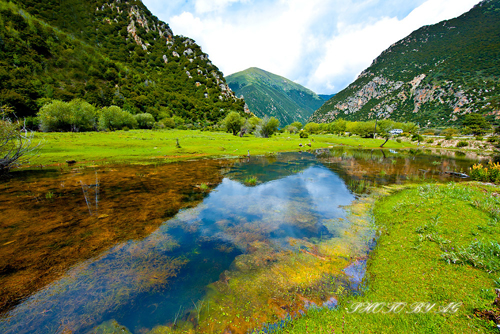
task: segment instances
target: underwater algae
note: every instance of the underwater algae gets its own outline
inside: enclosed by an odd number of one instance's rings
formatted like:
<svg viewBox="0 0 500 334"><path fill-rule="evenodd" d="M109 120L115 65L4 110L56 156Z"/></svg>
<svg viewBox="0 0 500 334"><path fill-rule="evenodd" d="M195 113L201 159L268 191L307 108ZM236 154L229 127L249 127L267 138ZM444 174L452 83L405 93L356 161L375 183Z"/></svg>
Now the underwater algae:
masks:
<svg viewBox="0 0 500 334"><path fill-rule="evenodd" d="M0 251L0 312L4 313L29 295L64 275L67 269L83 260L90 259L124 240L141 239L155 231L167 218L172 216L182 208L194 206L206 196L195 186L204 183L213 189L222 179L219 170L230 162L222 160L204 160L188 163L182 163L154 166L109 165L66 169L59 171L28 171L19 176L4 180L0 184ZM89 189L87 199L82 189L86 185L97 185L99 195L95 197L95 188ZM94 210L93 214L89 214L89 208Z"/></svg>

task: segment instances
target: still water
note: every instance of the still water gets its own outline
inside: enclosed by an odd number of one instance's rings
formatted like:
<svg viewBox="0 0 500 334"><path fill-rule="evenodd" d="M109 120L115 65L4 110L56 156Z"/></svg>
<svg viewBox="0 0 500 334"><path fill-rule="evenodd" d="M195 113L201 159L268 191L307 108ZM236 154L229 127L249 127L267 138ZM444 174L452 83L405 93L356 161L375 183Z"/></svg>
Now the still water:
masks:
<svg viewBox="0 0 500 334"><path fill-rule="evenodd" d="M447 172L466 171L475 161L466 157L446 157L423 152L400 152L335 149L310 153L291 153L238 160L206 160L173 164L113 166L105 165L25 172L0 183L0 305L2 313L0 328L1 333L163 333L180 332L221 333L225 331L240 333L301 314L310 307L336 307L336 296L349 291L360 294L367 255L374 245L375 233L362 206L345 208L357 200L361 203L369 186L427 180L456 181Z"/></svg>

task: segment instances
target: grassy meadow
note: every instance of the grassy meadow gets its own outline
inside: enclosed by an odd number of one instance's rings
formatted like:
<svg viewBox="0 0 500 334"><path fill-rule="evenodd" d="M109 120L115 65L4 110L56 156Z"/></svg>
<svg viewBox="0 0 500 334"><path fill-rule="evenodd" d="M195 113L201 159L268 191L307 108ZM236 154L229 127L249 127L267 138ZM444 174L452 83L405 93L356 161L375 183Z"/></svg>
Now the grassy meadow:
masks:
<svg viewBox="0 0 500 334"><path fill-rule="evenodd" d="M476 309L481 311L494 309L495 288L500 288L500 248L498 236L500 232L500 198L498 194L500 188L476 183L462 184L451 183L447 185L430 184L421 186L392 187L389 195L381 196L376 203L374 210L375 223L380 235L375 249L368 260L366 289L362 296L340 296L340 306L335 310L313 310L276 332L283 333L481 333L498 332L496 324L492 321L482 320L474 315ZM495 308L496 315L500 316L500 308ZM359 303L380 303L371 305ZM398 308L396 303L404 303Z"/></svg>
<svg viewBox="0 0 500 334"><path fill-rule="evenodd" d="M278 134L268 138L258 138L254 136L247 136L241 137L222 132L204 132L196 130L163 130L159 131L143 130L132 130L128 131L104 132L84 132L80 133L64 132L36 133L34 141L42 143L37 156L31 159L30 165L52 165L63 163L68 160L75 160L79 162L105 161L114 162L131 162L136 161L147 162L147 159L165 159L172 161L208 157L231 157L246 156L249 150L251 155L260 155L278 152L287 152L311 149L326 148L330 146L343 145L366 148L377 148L385 141L381 139L365 139L357 137L343 137L332 135L312 135L306 139L301 139L298 134ZM412 143L401 143L391 140L383 147L397 149L415 147ZM178 138L180 149L176 144Z"/></svg>

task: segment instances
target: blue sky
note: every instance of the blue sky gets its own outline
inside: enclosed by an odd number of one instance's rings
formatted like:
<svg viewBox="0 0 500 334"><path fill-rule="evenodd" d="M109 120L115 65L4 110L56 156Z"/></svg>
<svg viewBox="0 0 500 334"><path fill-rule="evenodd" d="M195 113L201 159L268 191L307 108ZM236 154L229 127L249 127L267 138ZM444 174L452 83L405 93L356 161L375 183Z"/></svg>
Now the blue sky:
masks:
<svg viewBox="0 0 500 334"><path fill-rule="evenodd" d="M383 50L422 26L435 23L458 16L472 8L480 0L167 0L142 0L152 13L169 24L175 34L193 38L210 57L213 63L226 75L252 67L257 67L293 80L318 93L331 94L340 91L352 82Z"/></svg>

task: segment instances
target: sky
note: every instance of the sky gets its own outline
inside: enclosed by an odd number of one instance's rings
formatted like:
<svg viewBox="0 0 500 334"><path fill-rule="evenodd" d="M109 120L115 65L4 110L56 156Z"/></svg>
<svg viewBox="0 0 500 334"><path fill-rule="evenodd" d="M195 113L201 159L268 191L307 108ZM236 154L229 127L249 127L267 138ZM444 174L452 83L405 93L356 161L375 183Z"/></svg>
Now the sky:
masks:
<svg viewBox="0 0 500 334"><path fill-rule="evenodd" d="M391 45L421 27L459 16L472 8L480 0L167 0L142 0L154 15L170 25L175 35L183 35L194 39L211 60L226 76L254 66L292 80L320 94L334 94L348 86L383 51Z"/></svg>

